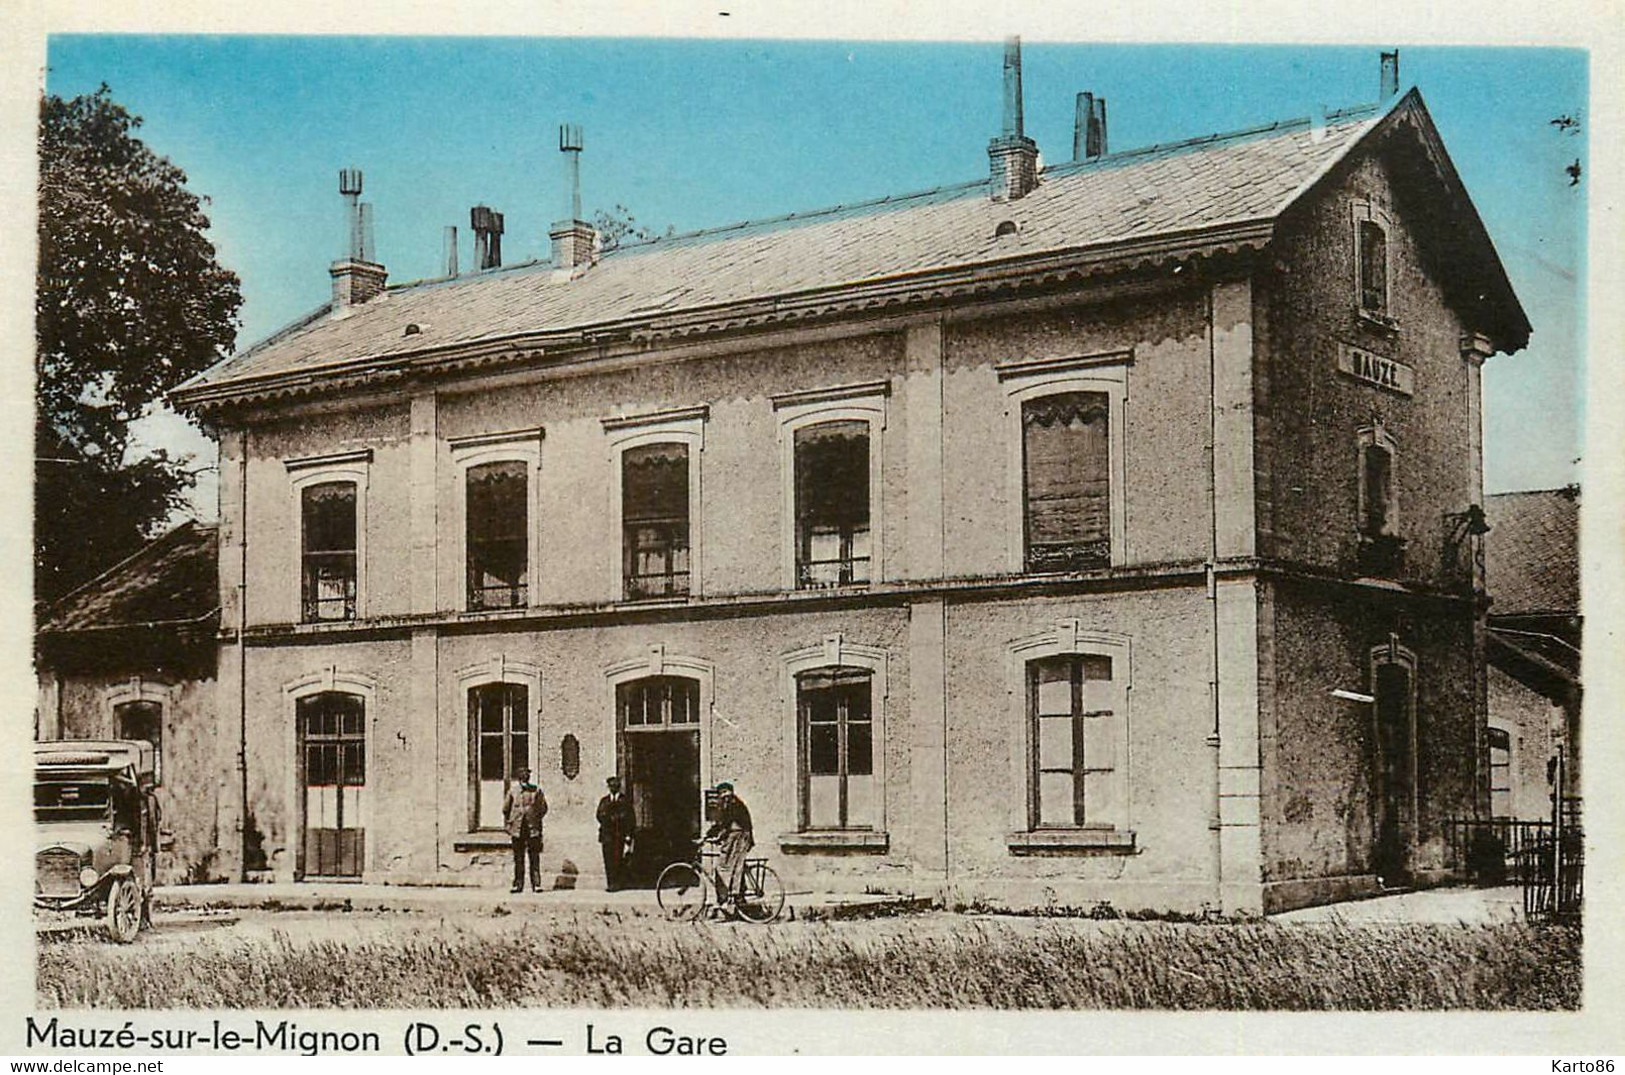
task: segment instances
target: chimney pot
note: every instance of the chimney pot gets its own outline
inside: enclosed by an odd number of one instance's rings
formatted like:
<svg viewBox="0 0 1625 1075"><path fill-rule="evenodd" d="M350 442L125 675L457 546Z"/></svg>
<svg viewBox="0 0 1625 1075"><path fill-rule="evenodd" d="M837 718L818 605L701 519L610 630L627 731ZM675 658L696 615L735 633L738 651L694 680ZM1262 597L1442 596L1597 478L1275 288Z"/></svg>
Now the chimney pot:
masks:
<svg viewBox="0 0 1625 1075"><path fill-rule="evenodd" d="M343 255L329 267L333 285L333 305L338 312L366 302L384 292L387 275L385 267L374 260L372 233L372 205L358 201L363 189L363 174L360 169L346 168L339 171L339 191L345 202L345 241Z"/></svg>
<svg viewBox="0 0 1625 1075"><path fill-rule="evenodd" d="M998 201L1019 199L1037 186L1037 168L1038 148L1035 142L1025 136L1023 114L1020 39L1014 36L1006 39L1003 72L1003 115L1000 135L989 143L990 171L993 198Z"/></svg>
<svg viewBox="0 0 1625 1075"><path fill-rule="evenodd" d="M443 246L445 273L446 278L455 278L460 274L459 261L458 230L455 225L444 227L443 240Z"/></svg>
<svg viewBox="0 0 1625 1075"><path fill-rule="evenodd" d="M475 237L475 271L482 271L502 267L501 238L504 232L504 216L484 205L477 205L470 209L471 228Z"/></svg>

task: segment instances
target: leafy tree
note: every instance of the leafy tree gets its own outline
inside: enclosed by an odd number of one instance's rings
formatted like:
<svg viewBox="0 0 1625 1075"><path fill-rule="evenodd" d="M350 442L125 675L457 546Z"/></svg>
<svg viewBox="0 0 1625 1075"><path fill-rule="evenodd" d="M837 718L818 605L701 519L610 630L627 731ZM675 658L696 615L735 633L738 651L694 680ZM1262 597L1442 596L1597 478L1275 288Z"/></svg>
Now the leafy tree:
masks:
<svg viewBox="0 0 1625 1075"><path fill-rule="evenodd" d="M651 229L638 223L630 210L625 205L617 204L613 210L599 210L594 213L593 225L600 238L600 249L604 252L612 251L625 243L651 240L657 237L657 233ZM675 233L675 226L668 226L664 234L669 236Z"/></svg>
<svg viewBox="0 0 1625 1075"><path fill-rule="evenodd" d="M36 293L35 598L48 601L137 549L181 502L194 477L164 451L129 459L130 424L179 382L211 365L233 349L241 300L238 277L218 264L201 198L187 189L185 174L133 134L143 121L112 100L107 85L69 101L50 94L41 100L37 289Z"/></svg>

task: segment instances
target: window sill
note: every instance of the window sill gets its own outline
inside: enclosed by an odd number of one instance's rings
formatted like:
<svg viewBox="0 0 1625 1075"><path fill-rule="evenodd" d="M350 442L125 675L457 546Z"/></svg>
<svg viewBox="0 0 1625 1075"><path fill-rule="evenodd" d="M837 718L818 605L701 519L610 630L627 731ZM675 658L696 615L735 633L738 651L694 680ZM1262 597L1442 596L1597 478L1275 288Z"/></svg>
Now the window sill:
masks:
<svg viewBox="0 0 1625 1075"><path fill-rule="evenodd" d="M1399 331L1399 324L1397 320L1387 315L1371 310L1357 307L1356 312L1358 319L1371 328L1389 335L1397 335Z"/></svg>
<svg viewBox="0 0 1625 1075"><path fill-rule="evenodd" d="M781 852L788 854L826 853L830 852L883 854L889 849L889 836L885 831L862 830L824 830L783 834L778 838Z"/></svg>
<svg viewBox="0 0 1625 1075"><path fill-rule="evenodd" d="M1103 829L1061 829L1011 833L1007 837L1007 848L1012 855L1082 854L1095 853L1135 853L1135 835L1131 830Z"/></svg>
<svg viewBox="0 0 1625 1075"><path fill-rule="evenodd" d="M510 850L512 846L512 838L506 832L493 830L461 834L454 841L453 849L457 852L475 852L497 850Z"/></svg>

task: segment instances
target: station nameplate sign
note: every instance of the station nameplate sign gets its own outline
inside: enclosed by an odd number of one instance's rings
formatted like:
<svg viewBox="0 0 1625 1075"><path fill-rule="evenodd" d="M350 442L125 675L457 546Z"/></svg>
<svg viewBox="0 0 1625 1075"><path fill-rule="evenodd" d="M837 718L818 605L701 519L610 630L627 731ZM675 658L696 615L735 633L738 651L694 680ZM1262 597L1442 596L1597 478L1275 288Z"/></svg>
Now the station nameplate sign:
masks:
<svg viewBox="0 0 1625 1075"><path fill-rule="evenodd" d="M1405 364L1385 358L1365 350L1344 344L1339 350L1337 366L1340 371L1356 379L1409 397L1414 394L1415 373L1413 368Z"/></svg>

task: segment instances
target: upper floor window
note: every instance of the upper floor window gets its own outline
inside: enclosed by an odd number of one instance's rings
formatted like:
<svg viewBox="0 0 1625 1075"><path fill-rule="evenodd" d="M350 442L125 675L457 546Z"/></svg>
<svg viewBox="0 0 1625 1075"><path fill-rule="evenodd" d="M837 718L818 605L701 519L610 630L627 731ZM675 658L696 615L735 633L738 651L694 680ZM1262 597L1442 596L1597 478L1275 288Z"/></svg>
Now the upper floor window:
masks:
<svg viewBox="0 0 1625 1075"><path fill-rule="evenodd" d="M1364 201L1357 201L1352 205L1356 306L1361 315L1381 325L1392 327L1390 294L1389 239L1392 232L1391 221L1382 207Z"/></svg>
<svg viewBox="0 0 1625 1075"><path fill-rule="evenodd" d="M876 827L875 746L871 671L859 668L825 668L802 673L796 677L799 736L800 824L802 829L864 829Z"/></svg>
<svg viewBox="0 0 1625 1075"><path fill-rule="evenodd" d="M1357 531L1360 543L1358 554L1360 571L1378 575L1391 574L1399 569L1405 543L1400 534L1396 480L1397 447L1395 441L1378 425L1360 431L1358 438L1358 478Z"/></svg>
<svg viewBox="0 0 1625 1075"><path fill-rule="evenodd" d="M1038 396L1021 404L1025 545L1025 568L1032 572L1074 571L1110 566L1112 559L1110 400L1106 392L1074 391Z"/></svg>
<svg viewBox="0 0 1625 1075"><path fill-rule="evenodd" d="M1104 655L1066 654L1028 662L1028 712L1031 774L1029 824L1032 829L1119 825L1123 816L1121 768L1122 715L1120 711L1112 658Z"/></svg>
<svg viewBox="0 0 1625 1075"><path fill-rule="evenodd" d="M290 480L292 555L298 567L291 572L293 608L287 616L308 623L354 620L365 615L367 596L367 491L372 452L366 448L319 456L283 460Z"/></svg>
<svg viewBox="0 0 1625 1075"><path fill-rule="evenodd" d="M1379 314L1387 314L1387 237L1382 225L1367 219L1359 224L1360 304L1363 310Z"/></svg>
<svg viewBox="0 0 1625 1075"><path fill-rule="evenodd" d="M336 481L306 485L301 490L302 590L302 620L309 622L356 619L357 613L358 569L357 485L352 482Z"/></svg>
<svg viewBox="0 0 1625 1075"><path fill-rule="evenodd" d="M869 581L871 577L870 492L870 427L867 421L843 420L816 423L794 430L796 554L797 586L802 588L835 586Z"/></svg>
<svg viewBox="0 0 1625 1075"><path fill-rule="evenodd" d="M621 504L624 595L629 599L686 595L690 592L689 446L685 443L665 442L627 448L622 454Z"/></svg>
<svg viewBox="0 0 1625 1075"><path fill-rule="evenodd" d="M468 467L466 474L466 548L468 607L475 610L522 607L528 603L529 520L528 463L518 460L502 460Z"/></svg>

